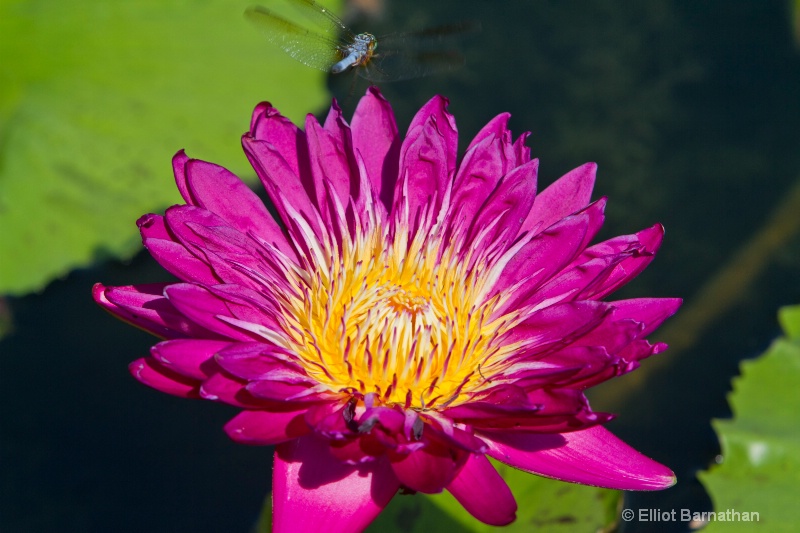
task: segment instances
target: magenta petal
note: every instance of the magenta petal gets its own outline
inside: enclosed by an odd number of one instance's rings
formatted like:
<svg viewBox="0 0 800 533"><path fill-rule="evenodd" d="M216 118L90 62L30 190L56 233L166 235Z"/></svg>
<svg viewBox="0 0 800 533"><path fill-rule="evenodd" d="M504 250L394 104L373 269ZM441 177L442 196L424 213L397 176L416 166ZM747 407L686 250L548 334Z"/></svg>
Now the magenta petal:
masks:
<svg viewBox="0 0 800 533"><path fill-rule="evenodd" d="M503 113L491 120L476 136L467 149L454 180L451 213L455 216L463 216L469 220L495 188L499 180L515 167L525 165L529 159L519 160L511 142L511 133L506 127L511 114Z"/></svg>
<svg viewBox="0 0 800 533"><path fill-rule="evenodd" d="M347 465L339 461L331 454L327 442L312 436L307 436L277 446L275 455L273 477L273 533L315 533L323 529L327 533L348 533L361 531L369 525L397 492L399 484L387 462L381 459L356 466Z"/></svg>
<svg viewBox="0 0 800 533"><path fill-rule="evenodd" d="M220 281L208 264L189 252L183 244L176 242L171 238L155 238L150 235L166 232L163 217L153 215L145 221L144 217L139 221L139 225L145 247L156 261L169 272L181 280L209 284L214 284ZM153 227L157 225L161 227Z"/></svg>
<svg viewBox="0 0 800 533"><path fill-rule="evenodd" d="M437 128L435 121L433 119L419 128L418 134L407 137L401 149L400 162L400 175L395 187L392 214L396 221L400 214L407 212L413 231L416 231L419 218L429 212L436 216L442 204L452 176L447 164L447 147Z"/></svg>
<svg viewBox="0 0 800 533"><path fill-rule="evenodd" d="M276 314L280 313L275 308L273 303L266 299L269 294L262 294L243 286L234 284L208 286L209 292L224 302L231 316L250 324L257 324L259 332L272 331L278 329ZM280 290L281 284L273 284L272 290Z"/></svg>
<svg viewBox="0 0 800 533"><path fill-rule="evenodd" d="M358 418L358 424L360 432L368 432L377 424L388 430L392 434L401 432L407 417L404 414L399 408L383 407L374 407L365 409L364 413Z"/></svg>
<svg viewBox="0 0 800 533"><path fill-rule="evenodd" d="M236 343L226 350L221 351L215 358L220 367L229 373L241 379L249 381L265 379L269 372L273 372L277 369L291 369L300 372L300 366L295 362L289 362L281 349L274 346L261 343Z"/></svg>
<svg viewBox="0 0 800 533"><path fill-rule="evenodd" d="M595 426L587 429L555 435L543 435L528 433L480 435L490 446L489 456L516 468L536 474L561 480L602 487L624 490L657 490L671 487L677 480L670 469L646 457L623 442L601 426Z"/></svg>
<svg viewBox="0 0 800 533"><path fill-rule="evenodd" d="M177 339L159 343L151 348L151 355L165 367L187 377L199 380L206 380L217 367L213 362L209 363L215 354L231 344L226 341L221 341L186 339Z"/></svg>
<svg viewBox="0 0 800 533"><path fill-rule="evenodd" d="M425 447L404 456L399 460L392 460L392 467L395 474L402 485L412 490L431 494L441 492L453 479L470 454L461 450L457 450L438 444L428 443Z"/></svg>
<svg viewBox="0 0 800 533"><path fill-rule="evenodd" d="M676 298L639 298L637 299L621 300L609 302L613 307L612 316L617 320L628 318L632 319L643 324L643 330L638 334L639 338L644 337L650 334L668 318L676 312L682 303L682 299Z"/></svg>
<svg viewBox="0 0 800 533"><path fill-rule="evenodd" d="M204 288L196 285L185 284L172 284L165 289L165 294L171 304L179 311L194 322L218 334L229 338L233 340L246 341L254 340L253 336L221 319L220 317L231 317L232 313L223 301Z"/></svg>
<svg viewBox="0 0 800 533"><path fill-rule="evenodd" d="M611 271L606 274L603 282L588 292L583 292L582 297L601 299L630 281L645 269L654 258L655 253L660 246L664 232L664 227L657 223L654 227L643 230L635 235L638 240L638 248L632 250L629 257L625 257L615 265Z"/></svg>
<svg viewBox="0 0 800 533"><path fill-rule="evenodd" d="M525 351L536 353L559 346L564 346L590 331L601 323L604 318L611 310L610 304L604 302L586 301L580 301L553 305L542 309L532 314L509 332L503 340L508 343L515 342L523 342Z"/></svg>
<svg viewBox="0 0 800 533"><path fill-rule="evenodd" d="M145 214L138 219L136 223L142 236L143 241L147 239L161 239L174 241L173 237L169 232L166 227L165 221L163 215L149 214Z"/></svg>
<svg viewBox="0 0 800 533"><path fill-rule="evenodd" d="M429 122L433 124L444 145L444 152L441 154L444 158L446 169L454 171L456 164L458 137L455 119L447 110L449 100L441 95L437 95L427 102L415 115L409 127L406 138L412 138L419 134L420 128L424 128Z"/></svg>
<svg viewBox="0 0 800 533"><path fill-rule="evenodd" d="M187 377L179 374L166 368L153 359L149 358L143 358L132 362L129 366L129 371L135 378L144 384L162 392L172 395L188 398L199 398L198 391L199 381Z"/></svg>
<svg viewBox="0 0 800 533"><path fill-rule="evenodd" d="M237 241L241 241L246 238L241 232L232 228L225 220L213 213L202 208L188 205L175 205L166 210L164 218L166 226L175 239L193 253L199 256L203 256L209 243L207 239L199 230L203 228L225 228L239 236ZM227 244L228 248L239 242Z"/></svg>
<svg viewBox="0 0 800 533"><path fill-rule="evenodd" d="M97 283L93 288L93 296L96 302L108 311L121 319L162 338L201 337L199 338L215 337L213 333L187 320L176 310L162 294L168 283L128 286L106 287Z"/></svg>
<svg viewBox="0 0 800 533"><path fill-rule="evenodd" d="M595 180L597 165L593 163L588 163L569 172L557 180L541 192L536 199L533 207L522 225L521 231L532 231L536 233L548 227L557 221L583 208L589 204Z"/></svg>
<svg viewBox="0 0 800 533"><path fill-rule="evenodd" d="M262 102L255 107L251 120L250 132L244 136L248 138L259 141L268 141L285 159L296 175L300 176L301 172L299 165L301 159L306 159L307 155L302 149L305 145L305 134L287 118L281 115L279 111L267 102Z"/></svg>
<svg viewBox="0 0 800 533"><path fill-rule="evenodd" d="M177 187L183 199L190 205L196 205L189 189L186 179L186 170L185 166L189 159L184 150L180 150L173 157L172 161L173 171Z"/></svg>
<svg viewBox="0 0 800 533"><path fill-rule="evenodd" d="M508 299L495 313L501 313L519 306L534 294L540 285L569 264L581 251L588 230L589 218L584 215L576 215L565 218L538 234L523 246L507 264L494 286L491 295L507 291L509 292Z"/></svg>
<svg viewBox="0 0 800 533"><path fill-rule="evenodd" d="M170 240L154 239L146 239L142 242L153 258L168 272L185 281L209 284L219 283L220 280L206 263L189 253L183 245Z"/></svg>
<svg viewBox="0 0 800 533"><path fill-rule="evenodd" d="M232 440L242 444L255 445L273 445L282 443L307 434L312 430L304 420L305 409L298 411L280 411L250 410L239 413L224 426L226 432Z"/></svg>
<svg viewBox="0 0 800 533"><path fill-rule="evenodd" d="M355 163L351 158L352 150L352 141L349 128L342 117L338 107L333 106L324 127L320 126L313 115L308 115L306 122L306 131L312 175L317 196L317 204L327 225L336 224L336 212L335 208L336 204L347 205L352 190L357 183L351 176L356 176ZM328 198L333 193L337 198Z"/></svg>
<svg viewBox="0 0 800 533"><path fill-rule="evenodd" d="M477 519L489 525L502 526L513 522L516 518L517 504L511 491L506 483L484 455L471 454L466 463L454 480L446 488L465 509Z"/></svg>
<svg viewBox="0 0 800 533"><path fill-rule="evenodd" d="M394 204L392 208L394 216L406 209L412 222L428 209L436 215L451 184L456 169L457 131L454 118L446 111L447 99L437 95L427 103L415 116L400 149L400 174L394 192ZM412 233L418 228L412 223ZM409 196L404 198L404 190ZM403 207L404 202L409 205Z"/></svg>
<svg viewBox="0 0 800 533"><path fill-rule="evenodd" d="M522 223L534 203L536 192L539 161L535 159L507 173L485 201L474 221L468 241L472 241L483 229L496 221L496 225L485 238L488 244L499 238L509 241L515 238Z"/></svg>
<svg viewBox="0 0 800 533"><path fill-rule="evenodd" d="M486 452L487 448L485 443L474 435L471 429L467 432L454 426L452 421L438 417L432 420L428 420L423 430L423 434L428 438L449 448L464 450L469 452L482 454Z"/></svg>
<svg viewBox="0 0 800 533"><path fill-rule="evenodd" d="M390 105L376 87L370 87L364 97L360 99L351 122L351 126L354 149L362 157L373 190L388 210L397 177L397 169L399 153L399 139L397 125Z"/></svg>
<svg viewBox="0 0 800 533"><path fill-rule="evenodd" d="M310 193L313 194L313 184L310 177L306 180L302 180L292 165L276 147L265 141L261 141L245 136L242 140L244 150L254 168L285 225L291 227L293 218L292 211L302 214L311 226L316 235L321 234L318 210ZM293 166L298 166L296 161Z"/></svg>
<svg viewBox="0 0 800 533"><path fill-rule="evenodd" d="M310 378L298 373L287 373L285 375L277 377L284 379L266 379L250 382L247 387L248 393L259 399L274 401L299 401L312 402L319 401L321 397L320 392L313 388L313 383Z"/></svg>
<svg viewBox="0 0 800 533"><path fill-rule="evenodd" d="M668 345L664 343L659 343L651 344L642 338L631 343L622 350L619 355L622 359L629 362L629 366L624 369L622 373L628 372L638 367L638 361L653 355L661 353L667 349Z"/></svg>
<svg viewBox="0 0 800 533"><path fill-rule="evenodd" d="M503 401L501 397L504 391L489 396L489 399L501 402L482 401L474 402L448 409L446 414L481 431L492 429L523 430L542 432L552 432L571 431L609 421L609 415L591 412L583 394L579 390L563 388L539 388L528 392L524 403L512 398Z"/></svg>
<svg viewBox="0 0 800 533"><path fill-rule="evenodd" d="M190 160L186 165L187 178L190 190L196 200L198 205L218 215L233 227L244 233L252 232L268 242L277 242L279 248L286 248L288 244L277 223L269 213L260 199L239 178L223 167L198 160Z"/></svg>
<svg viewBox="0 0 800 533"><path fill-rule="evenodd" d="M466 154L470 154L478 145L487 139L503 139L508 132L507 127L511 114L507 112L499 114L490 120L475 136L470 143L465 152L465 160Z"/></svg>
<svg viewBox="0 0 800 533"><path fill-rule="evenodd" d="M271 403L255 398L246 391L244 383L223 372L216 372L203 382L199 390L199 394L204 399L226 403L230 405L247 409L256 409L265 407Z"/></svg>

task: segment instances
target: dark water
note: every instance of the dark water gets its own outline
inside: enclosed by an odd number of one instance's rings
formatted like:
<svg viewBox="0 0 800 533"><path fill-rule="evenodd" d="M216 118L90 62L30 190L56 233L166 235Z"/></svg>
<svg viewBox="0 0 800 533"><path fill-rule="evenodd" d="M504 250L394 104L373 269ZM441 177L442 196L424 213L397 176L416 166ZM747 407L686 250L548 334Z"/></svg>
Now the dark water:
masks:
<svg viewBox="0 0 800 533"><path fill-rule="evenodd" d="M440 24L458 18L481 20L484 32L464 42L469 66L451 75L383 86L403 128L415 110L436 92L449 96L461 133L462 148L484 123L501 111L511 111L514 132L533 131L529 145L541 160L540 182L544 185L586 160L600 164L597 194L610 196L605 236L632 232L658 221L667 226L667 239L654 264L618 296L683 296L693 306L692 296L757 232L800 174L800 51L792 42L786 2L769 0L731 1L654 0L634 4L600 0L573 2L547 1L404 2L390 5L383 22L372 23L375 32ZM127 375L126 364L147 352L154 339L102 313L89 298L95 280L112 285L164 280L166 276L144 255L125 265L111 264L55 282L42 294L10 301L17 328L0 346L0 532L42 532L51 531L248 532L270 485L270 451L232 444L220 428L235 411L220 405L178 399L144 388ZM750 285L734 288L742 297L714 320L699 339L627 396L610 428L635 447L676 470L680 483L666 492L628 494L626 507L710 509L709 498L693 477L720 453L709 419L730 416L725 396L741 359L758 355L778 332L774 313L779 306L800 302L800 238L795 236L764 262L765 268ZM632 524L623 531L682 531L686 523ZM614 404L614 384L593 398L596 409ZM350 80L331 82L346 107Z"/></svg>

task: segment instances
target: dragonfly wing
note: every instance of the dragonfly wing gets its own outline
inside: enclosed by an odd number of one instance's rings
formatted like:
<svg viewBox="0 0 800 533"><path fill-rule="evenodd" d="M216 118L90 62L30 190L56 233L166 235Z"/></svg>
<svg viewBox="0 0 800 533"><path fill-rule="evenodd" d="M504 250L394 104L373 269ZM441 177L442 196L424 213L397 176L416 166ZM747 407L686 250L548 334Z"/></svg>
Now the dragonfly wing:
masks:
<svg viewBox="0 0 800 533"><path fill-rule="evenodd" d="M454 70L464 65L465 59L463 55L456 51L449 50L441 51L415 51L394 50L386 52L382 51L374 56L367 64L357 70L358 74L369 81L378 82L387 82L411 79Z"/></svg>
<svg viewBox="0 0 800 533"><path fill-rule="evenodd" d="M344 37L345 39L354 37L352 31L334 14L324 7L311 0L285 0L292 8L294 12L312 24L324 34L331 39L337 41Z"/></svg>
<svg viewBox="0 0 800 533"><path fill-rule="evenodd" d="M245 12L245 17L259 29L269 42L281 48L294 59L310 67L328 72L331 66L342 58L337 43L330 39L303 28L263 7L259 6L249 7Z"/></svg>
<svg viewBox="0 0 800 533"><path fill-rule="evenodd" d="M399 34L394 34L384 37L390 41L394 38L415 43L426 46L430 46L436 43L450 43L481 32L482 28L480 22L471 20L465 20L452 23L433 27L418 31Z"/></svg>
<svg viewBox="0 0 800 533"><path fill-rule="evenodd" d="M449 25L437 27L413 33L393 34L379 38L375 56L364 68L359 69L359 74L366 79L377 82L402 80L455 70L465 64L465 58L457 49L458 41L469 35L480 31L480 24L469 20Z"/></svg>

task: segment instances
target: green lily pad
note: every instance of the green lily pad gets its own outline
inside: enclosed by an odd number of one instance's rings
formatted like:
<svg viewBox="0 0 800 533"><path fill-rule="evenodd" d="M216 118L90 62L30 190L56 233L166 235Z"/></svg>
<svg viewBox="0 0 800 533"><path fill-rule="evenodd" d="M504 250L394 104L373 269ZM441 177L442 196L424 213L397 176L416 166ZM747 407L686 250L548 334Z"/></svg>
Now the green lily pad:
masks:
<svg viewBox="0 0 800 533"><path fill-rule="evenodd" d="M517 532L568 533L576 531L595 531L608 530L616 520L617 508L622 492L562 482L537 476L494 462L498 470L509 485L519 505L516 522L501 528L486 525L475 519L447 492L435 495L396 496L367 531L376 533L389 531L419 533L434 531L446 531L450 533L479 533L493 531Z"/></svg>
<svg viewBox="0 0 800 533"><path fill-rule="evenodd" d="M774 532L795 532L800 522L800 508L797 504L796 490L800 482L800 426L797 421L798 403L798 385L800 381L800 306L781 309L779 315L786 336L775 341L766 353L754 360L742 362L741 376L734 381L734 390L729 399L734 415L733 420L716 420L712 422L721 442L723 463L699 475L711 496L717 516L704 531L722 531L729 533L759 530ZM743 521L743 513L759 513L748 515L751 521ZM720 524L721 512L729 521Z"/></svg>
<svg viewBox="0 0 800 533"><path fill-rule="evenodd" d="M240 136L248 127L251 110L259 101L269 100L294 121L322 108L328 100L323 73L303 66L270 45L244 20L243 11L253 0L199 0L116 2L95 1L0 0L0 217L0 294L21 294L42 288L48 281L99 258L131 256L140 246L134 221L143 213L162 209L179 200L171 175L171 156L183 147L190 156L216 162L246 176L254 175L240 149Z"/></svg>

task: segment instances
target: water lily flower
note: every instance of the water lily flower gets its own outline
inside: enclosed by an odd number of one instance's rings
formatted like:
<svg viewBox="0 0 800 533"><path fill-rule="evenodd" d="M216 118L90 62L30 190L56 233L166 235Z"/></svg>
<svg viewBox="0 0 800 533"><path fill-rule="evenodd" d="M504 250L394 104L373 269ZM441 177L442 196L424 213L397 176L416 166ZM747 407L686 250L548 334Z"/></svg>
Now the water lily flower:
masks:
<svg viewBox="0 0 800 533"><path fill-rule="evenodd" d="M348 125L335 101L322 125L309 115L303 132L266 102L256 106L243 147L274 207L275 216L243 182L225 168L178 153L172 161L176 182L185 203L138 220L145 248L180 282L118 287L94 286L95 301L116 316L165 339L129 367L136 379L167 394L225 402L242 410L224 427L231 439L249 445L274 445L273 522L275 531L359 531L367 526L399 490L432 493L448 490L477 520L499 526L514 521L517 506L512 493L488 457L534 474L577 483L628 490L663 489L676 482L672 471L629 447L602 426L612 415L592 411L583 393L586 388L635 369L644 358L663 351L666 346L645 338L680 306L676 298L604 299L648 266L663 239L661 225L591 245L602 224L605 199L590 201L597 166L586 163L537 192L538 161L530 158L524 135L513 141L506 113L491 120L475 137L458 163L456 125L443 97L434 97L416 114L405 137L399 136L391 108L376 88L370 88Z"/></svg>

